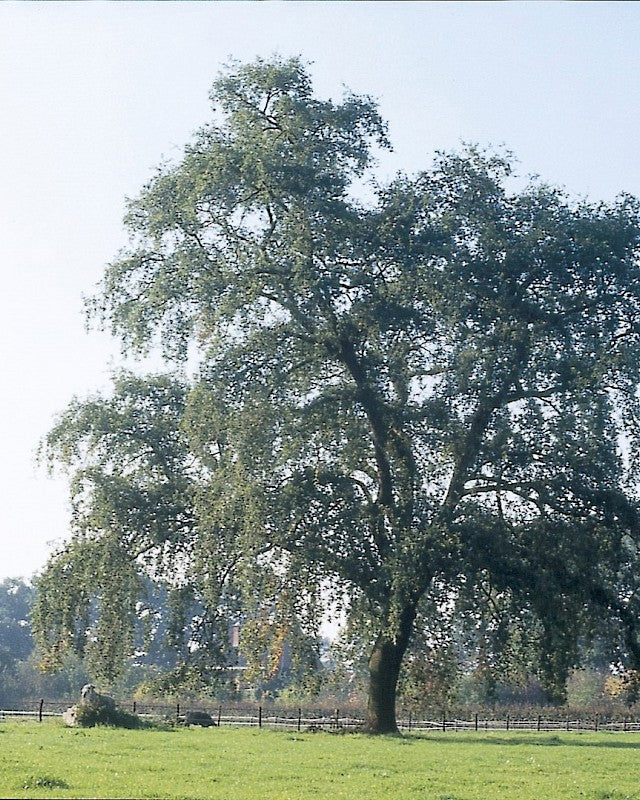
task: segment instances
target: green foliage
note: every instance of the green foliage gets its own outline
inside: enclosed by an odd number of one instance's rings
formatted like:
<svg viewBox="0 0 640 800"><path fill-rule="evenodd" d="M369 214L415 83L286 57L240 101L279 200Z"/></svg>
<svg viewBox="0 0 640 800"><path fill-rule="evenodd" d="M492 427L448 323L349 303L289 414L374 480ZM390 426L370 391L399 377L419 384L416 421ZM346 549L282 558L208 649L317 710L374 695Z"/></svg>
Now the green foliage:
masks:
<svg viewBox="0 0 640 800"><path fill-rule="evenodd" d="M398 689L398 699L405 706L411 708L414 713L429 708L448 708L455 696L459 667L455 653L447 650L426 647L418 653L412 653L407 656Z"/></svg>
<svg viewBox="0 0 640 800"><path fill-rule="evenodd" d="M552 700L563 701L567 674L578 662L580 647L604 630L617 659L639 664L638 525L640 306L638 202L624 195L611 205L572 202L563 192L534 181L519 192L511 191L512 158L469 148L458 154L439 154L430 170L377 188L368 207L354 197L354 185L373 164L373 146L387 146L385 127L371 99L347 95L341 104L315 99L308 72L297 59L231 65L213 86L216 122L198 131L179 163L163 167L129 206L130 247L108 267L92 309L134 353L160 342L168 358L185 359L190 348L199 365L192 378L116 376L112 397L72 403L48 437L44 452L71 471L76 533L41 576L34 625L45 657L53 662L69 649L84 650L109 676L131 644L142 575L166 581L178 601L174 641L185 653L184 664L211 679L229 658L228 619L244 622L246 655L269 674L271 655L263 655L283 634L313 657L323 606L339 607L358 624L370 653L372 729L392 731L396 680L413 630L453 647L463 633L487 674L511 668L525 651Z"/></svg>
<svg viewBox="0 0 640 800"><path fill-rule="evenodd" d="M90 680L86 667L78 657L71 654L62 661L57 672L43 672L36 654L32 652L27 659L16 663L14 671L10 676L6 676L0 687L0 704L6 707L20 707L26 703L32 703L34 698L59 699L67 699L77 697L80 688Z"/></svg>
<svg viewBox="0 0 640 800"><path fill-rule="evenodd" d="M0 581L0 649L9 651L13 659L20 660L27 657L33 646L30 629L30 612L34 596L34 589L22 579L10 578Z"/></svg>
<svg viewBox="0 0 640 800"><path fill-rule="evenodd" d="M75 719L79 727L87 728L99 725L131 729L142 727L142 720L137 715L131 714L115 707L103 703L99 704L92 704L84 702L80 702L76 707Z"/></svg>

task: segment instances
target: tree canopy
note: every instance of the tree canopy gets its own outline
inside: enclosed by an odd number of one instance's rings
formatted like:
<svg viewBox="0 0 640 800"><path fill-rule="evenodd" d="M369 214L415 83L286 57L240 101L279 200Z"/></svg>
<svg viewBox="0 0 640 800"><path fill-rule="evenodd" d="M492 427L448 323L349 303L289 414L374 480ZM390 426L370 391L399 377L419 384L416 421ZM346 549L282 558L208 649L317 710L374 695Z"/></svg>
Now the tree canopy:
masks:
<svg viewBox="0 0 640 800"><path fill-rule="evenodd" d="M578 661L580 643L606 630L613 656L640 667L637 496L640 346L639 203L626 195L611 204L572 201L564 192L538 181L515 181L511 156L473 149L437 156L429 170L370 187L371 200L358 199L357 185L371 172L375 147L389 147L385 126L372 99L347 94L341 103L317 99L304 63L276 59L229 66L213 86L214 121L196 133L179 163L161 167L128 208L129 247L109 266L91 308L132 353L160 346L168 359L198 362L193 377L120 375L112 397L73 402L55 425L44 446L52 460L71 469L75 536L40 576L36 626L41 647L49 656L86 643L113 669L130 643L141 574L153 574L203 605L184 634L188 661L225 651L225 620L236 613L258 630L279 628L306 643L308 656L324 606L338 603L370 643L369 730L395 732L395 691L404 653L416 627L433 643L460 619L489 662L518 645L535 662L551 695L561 698L567 671Z"/></svg>

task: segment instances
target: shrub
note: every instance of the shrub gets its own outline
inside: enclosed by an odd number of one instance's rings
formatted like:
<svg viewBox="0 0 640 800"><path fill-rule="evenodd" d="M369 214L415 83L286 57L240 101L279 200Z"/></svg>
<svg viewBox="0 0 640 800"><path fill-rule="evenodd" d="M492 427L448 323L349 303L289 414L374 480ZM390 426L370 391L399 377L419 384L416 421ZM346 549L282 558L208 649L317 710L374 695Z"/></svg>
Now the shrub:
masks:
<svg viewBox="0 0 640 800"><path fill-rule="evenodd" d="M81 702L77 705L75 714L76 724L81 727L93 727L97 725L102 725L132 729L140 727L142 722L137 715L131 714L112 707L106 704L93 705Z"/></svg>

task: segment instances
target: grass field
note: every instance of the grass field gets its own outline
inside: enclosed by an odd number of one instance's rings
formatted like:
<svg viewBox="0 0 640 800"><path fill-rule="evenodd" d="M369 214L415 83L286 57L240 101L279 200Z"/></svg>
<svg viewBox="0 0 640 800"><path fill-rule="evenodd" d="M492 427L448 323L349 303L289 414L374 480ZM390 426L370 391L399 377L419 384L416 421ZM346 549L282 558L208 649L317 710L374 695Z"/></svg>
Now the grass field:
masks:
<svg viewBox="0 0 640 800"><path fill-rule="evenodd" d="M640 735L604 733L562 734L500 733L414 734L400 738L378 738L350 735L275 732L255 729L187 729L163 730L67 729L57 722L39 723L0 723L0 796L12 798L133 798L251 800L304 800L318 798L360 800L546 800L640 800Z"/></svg>

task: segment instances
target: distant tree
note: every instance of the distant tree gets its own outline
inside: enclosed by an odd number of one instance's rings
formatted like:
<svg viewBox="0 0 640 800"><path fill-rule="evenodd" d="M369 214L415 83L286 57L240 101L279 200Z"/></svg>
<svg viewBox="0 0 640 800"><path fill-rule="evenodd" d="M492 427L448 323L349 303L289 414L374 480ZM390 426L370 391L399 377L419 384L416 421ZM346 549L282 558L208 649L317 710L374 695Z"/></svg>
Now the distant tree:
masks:
<svg viewBox="0 0 640 800"><path fill-rule="evenodd" d="M32 618L36 593L34 586L20 578L10 578L0 582L0 701L23 703L36 697L59 698L74 698L81 686L92 679L83 663L71 652L66 653L58 663L57 675L43 674L35 654L32 632ZM155 675L175 667L178 647L170 648L169 628L172 624L172 612L168 606L166 592L146 582L145 590L153 605L153 610L139 605L141 617L138 621L136 651L125 663L125 668L116 688L126 687L133 692L141 681L149 682Z"/></svg>
<svg viewBox="0 0 640 800"><path fill-rule="evenodd" d="M193 382L154 379L108 399L73 404L48 438L49 453L72 469L77 533L67 548L53 558L41 579L36 621L40 645L48 656L86 641L84 618L92 592L99 595L98 621L89 645L101 660L114 665L130 645L139 574L149 570L180 587L196 588L207 612L197 623L224 647L222 619L241 595L271 613L274 626L289 618L311 631L327 603L341 603L370 643L368 729L395 733L396 682L415 626L442 637L457 616L483 623L489 661L515 641L526 641L550 695L560 701L580 644L607 620L609 637L630 666L639 665L638 465L640 333L639 205L626 196L611 205L570 202L562 192L535 181L517 191L510 182L510 159L474 150L438 156L430 170L376 188L369 206L355 199L353 188L372 164L371 145L387 146L385 127L371 99L349 95L339 104L314 98L308 73L298 60L231 66L213 86L215 121L197 134L178 164L161 168L128 209L131 247L108 267L94 307L132 353L160 343L168 357L200 360Z"/></svg>
<svg viewBox="0 0 640 800"><path fill-rule="evenodd" d="M34 590L30 585L20 578L9 578L0 582L0 674L13 671L18 662L26 659L30 654L33 648L33 642L31 634L30 615L34 597Z"/></svg>

